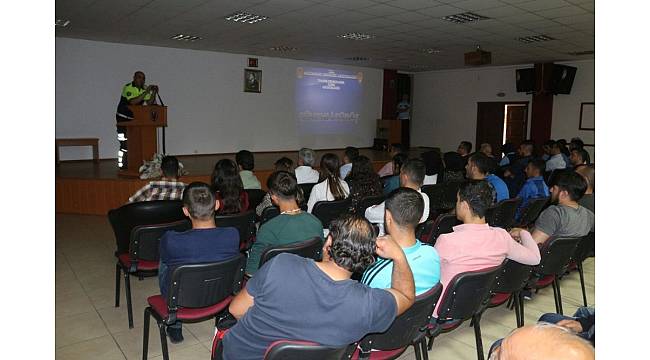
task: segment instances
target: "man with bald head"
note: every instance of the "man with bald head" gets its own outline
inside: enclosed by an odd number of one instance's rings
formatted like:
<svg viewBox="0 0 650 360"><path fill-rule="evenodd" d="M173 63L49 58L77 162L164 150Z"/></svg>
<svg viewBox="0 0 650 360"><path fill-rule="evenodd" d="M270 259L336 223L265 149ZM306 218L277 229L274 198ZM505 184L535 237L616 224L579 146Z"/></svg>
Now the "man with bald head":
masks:
<svg viewBox="0 0 650 360"><path fill-rule="evenodd" d="M526 326L516 329L499 343L495 343L490 352L489 360L535 360L552 359L575 360L588 360L595 359L595 351L589 342L576 335L568 329L562 327L557 325L546 323L537 323L539 324Z"/></svg>

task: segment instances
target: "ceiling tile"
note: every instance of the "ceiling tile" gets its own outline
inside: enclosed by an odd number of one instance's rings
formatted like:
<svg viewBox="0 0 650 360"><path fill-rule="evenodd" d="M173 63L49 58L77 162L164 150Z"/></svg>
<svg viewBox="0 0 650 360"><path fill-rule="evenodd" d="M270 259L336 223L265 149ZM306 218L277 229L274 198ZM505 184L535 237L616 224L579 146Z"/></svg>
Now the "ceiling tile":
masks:
<svg viewBox="0 0 650 360"><path fill-rule="evenodd" d="M536 14L545 18L552 19L569 16L575 15L579 15L587 13L585 10L580 8L576 6L568 6L564 7L558 8L548 10L536 11Z"/></svg>
<svg viewBox="0 0 650 360"><path fill-rule="evenodd" d="M508 5L487 9L480 10L480 14L492 18L500 18L517 15L524 13L526 11L513 6Z"/></svg>
<svg viewBox="0 0 650 360"><path fill-rule="evenodd" d="M377 4L372 6L363 8L357 11L376 16L384 16L393 15L397 13L404 12L404 10L394 7L382 4Z"/></svg>
<svg viewBox="0 0 650 360"><path fill-rule="evenodd" d="M410 12L404 12L393 15L387 16L388 19L399 21L401 22L412 23L416 21L425 21L431 18L427 16L413 11L408 11Z"/></svg>
<svg viewBox="0 0 650 360"><path fill-rule="evenodd" d="M359 9L371 6L376 5L376 3L372 1L368 0L356 0L352 1L348 0L334 0L332 1L328 1L326 4L330 6L338 7L346 9Z"/></svg>
<svg viewBox="0 0 650 360"><path fill-rule="evenodd" d="M559 7L570 6L571 4L564 0L545 0L541 1L537 0L533 0L525 3L516 4L517 7L530 11L535 11L551 9L557 8Z"/></svg>
<svg viewBox="0 0 650 360"><path fill-rule="evenodd" d="M511 16L502 18L500 20L506 23L513 24L518 24L538 21L543 20L544 20L544 18L539 16L532 13L524 13L515 16Z"/></svg>
<svg viewBox="0 0 650 360"><path fill-rule="evenodd" d="M391 1L386 4L388 5L396 7L407 10L416 10L435 6L444 5L440 2L431 0L398 0L396 1ZM353 2L355 1L350 1Z"/></svg>
<svg viewBox="0 0 650 360"><path fill-rule="evenodd" d="M418 10L418 12L428 16L433 17L441 18L444 16L456 14L464 12L464 10L453 6L447 5L439 6L428 8Z"/></svg>
<svg viewBox="0 0 650 360"><path fill-rule="evenodd" d="M497 7L501 6L504 4L498 0L464 0L466 1L454 2L453 6L466 10L471 11L475 11Z"/></svg>

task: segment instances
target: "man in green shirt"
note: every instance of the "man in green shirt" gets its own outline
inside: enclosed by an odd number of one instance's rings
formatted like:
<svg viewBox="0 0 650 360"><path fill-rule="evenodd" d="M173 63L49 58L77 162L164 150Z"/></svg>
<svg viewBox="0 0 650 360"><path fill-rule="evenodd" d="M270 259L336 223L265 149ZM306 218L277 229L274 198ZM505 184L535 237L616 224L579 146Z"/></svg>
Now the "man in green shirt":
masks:
<svg viewBox="0 0 650 360"><path fill-rule="evenodd" d="M153 85L145 86L145 74L141 71L136 71L133 77L133 81L124 85L121 95L117 108L116 119L118 123L125 121L133 120L133 114L128 105L134 105L155 104L158 91L158 85ZM120 148L118 152L118 168L126 168L127 162L126 152L128 151L126 133L126 127L117 126L118 140L120 144Z"/></svg>
<svg viewBox="0 0 650 360"><path fill-rule="evenodd" d="M246 150L240 150L236 155L236 162L238 166L244 189L261 189L261 185L259 181L253 172L254 166L254 155L250 151Z"/></svg>
<svg viewBox="0 0 650 360"><path fill-rule="evenodd" d="M276 171L269 177L269 191L273 204L279 207L281 214L268 221L261 226L249 254L246 269L247 275L253 275L258 269L261 256L266 248L306 241L316 237L323 239L323 229L321 221L311 214L301 210L296 201L298 189L297 181L294 175L285 171Z"/></svg>

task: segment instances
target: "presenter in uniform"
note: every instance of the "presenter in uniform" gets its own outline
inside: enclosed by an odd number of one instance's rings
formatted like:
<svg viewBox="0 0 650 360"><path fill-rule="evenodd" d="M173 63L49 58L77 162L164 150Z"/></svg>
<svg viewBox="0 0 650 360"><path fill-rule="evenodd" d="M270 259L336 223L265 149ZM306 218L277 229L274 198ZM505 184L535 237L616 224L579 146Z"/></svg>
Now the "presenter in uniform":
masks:
<svg viewBox="0 0 650 360"><path fill-rule="evenodd" d="M151 85L145 86L145 74L141 71L136 71L133 77L133 81L125 85L122 91L116 114L116 120L118 123L132 120L134 115L127 105L135 105L156 104L156 98L158 91L158 85ZM118 139L119 143L118 160L118 167L122 169L127 167L127 161L126 152L128 151L126 133L126 127L121 126L117 126Z"/></svg>
<svg viewBox="0 0 650 360"><path fill-rule="evenodd" d="M401 121L401 127L402 131L401 138L401 142L404 147L408 149L410 145L410 109L411 107L408 100L410 98L407 94L403 94L402 100L397 106L398 120Z"/></svg>

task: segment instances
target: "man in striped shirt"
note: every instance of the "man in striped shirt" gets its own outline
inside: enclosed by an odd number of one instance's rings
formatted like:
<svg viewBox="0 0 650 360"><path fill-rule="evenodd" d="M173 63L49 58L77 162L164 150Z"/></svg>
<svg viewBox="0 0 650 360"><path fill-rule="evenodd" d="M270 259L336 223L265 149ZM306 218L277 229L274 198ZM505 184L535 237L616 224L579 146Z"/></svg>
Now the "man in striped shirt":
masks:
<svg viewBox="0 0 650 360"><path fill-rule="evenodd" d="M161 180L150 182L139 190L132 196L128 199L130 203L135 202L158 200L174 200L181 199L185 185L185 184L177 180L179 165L177 158L173 156L165 156L161 162L161 170L163 174Z"/></svg>

